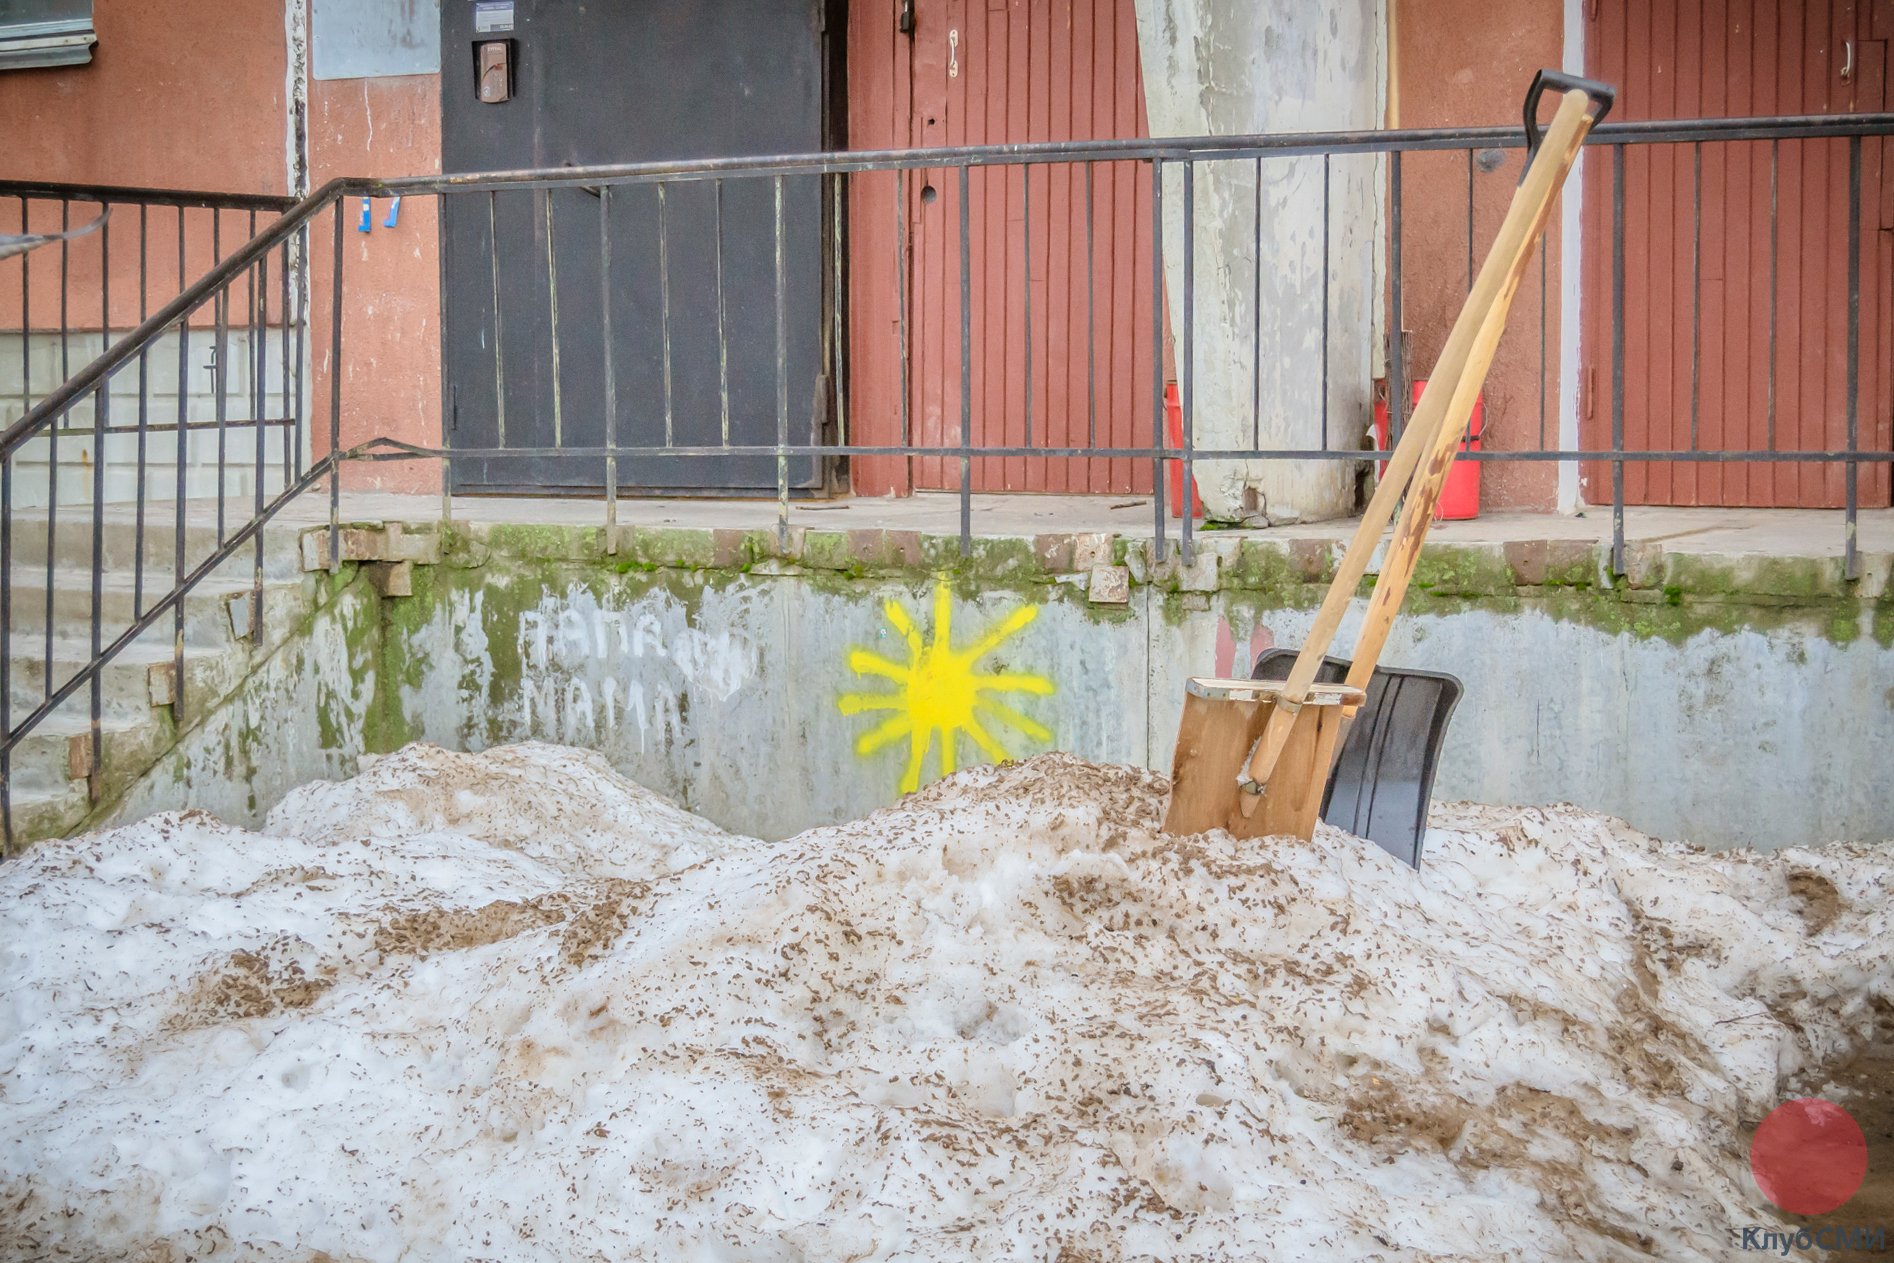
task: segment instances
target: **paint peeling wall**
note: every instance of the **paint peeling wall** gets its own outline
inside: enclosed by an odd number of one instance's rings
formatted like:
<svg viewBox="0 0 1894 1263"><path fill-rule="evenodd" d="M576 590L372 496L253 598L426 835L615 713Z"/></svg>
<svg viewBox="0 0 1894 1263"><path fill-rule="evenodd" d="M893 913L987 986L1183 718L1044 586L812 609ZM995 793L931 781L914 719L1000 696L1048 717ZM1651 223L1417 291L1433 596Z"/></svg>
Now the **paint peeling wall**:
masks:
<svg viewBox="0 0 1894 1263"><path fill-rule="evenodd" d="M1194 440L1199 447L1351 448L1369 420L1376 339L1375 239L1381 184L1375 157L1271 159L1201 164L1196 175L1194 226ZM1138 0L1138 25L1152 135L1177 136L1375 128L1382 117L1382 22L1378 0L1272 0L1236 5L1223 0ZM1196 470L1208 515L1222 519L1313 520L1345 514L1353 509L1354 473L1345 463L1204 462ZM1183 191L1180 171L1166 187L1166 283L1171 329L1184 330ZM1180 371L1187 351L1178 340Z"/></svg>

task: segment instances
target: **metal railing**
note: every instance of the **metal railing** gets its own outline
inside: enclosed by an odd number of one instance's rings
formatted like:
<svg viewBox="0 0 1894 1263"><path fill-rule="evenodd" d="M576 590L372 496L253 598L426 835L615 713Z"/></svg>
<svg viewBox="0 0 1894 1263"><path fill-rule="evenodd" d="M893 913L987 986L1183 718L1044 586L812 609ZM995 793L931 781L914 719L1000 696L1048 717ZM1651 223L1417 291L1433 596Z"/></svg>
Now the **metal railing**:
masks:
<svg viewBox="0 0 1894 1263"><path fill-rule="evenodd" d="M1187 560L1196 528L1187 510L1171 525L1167 471L1175 466L1186 494L1207 461L1327 468L1350 480L1375 458L1362 444L1377 356L1392 400L1407 398L1414 249L1464 240L1470 279L1482 216L1503 210L1510 178L1482 197L1476 172L1517 168L1518 129L1465 128L850 152L332 182L286 211L45 396L0 436L0 613L13 611L14 530L33 510L15 492L26 445L68 433L116 433L114 380L143 374L160 339L224 338L232 305L280 331L281 414L268 416L261 368L251 376L253 425L282 430L274 492L265 494L265 444L253 443L254 489L242 513L227 517L223 475L231 423L221 383L209 422L175 408L175 555L166 591L145 598L142 543L131 617L101 626L103 460L94 469L89 660L54 681L52 548L47 548L43 699L22 716L0 706L0 814L9 754L52 710L89 685L94 769L98 763L101 666L169 614L182 689L185 595L242 548L254 547L252 627L261 624L264 525L298 493L327 484L330 567L338 566L342 462L425 459L445 462L441 514L450 518L457 471L529 456L600 490L605 525L616 527L621 489L661 487L679 459L762 463L786 539L792 490L822 489L821 462L905 462L914 483L958 493L962 551L970 547L976 471L1008 462L1086 462L1107 487L1148 492L1160 557L1173 531ZM1608 443L1571 443L1548 426L1571 407L1552 349L1551 262L1542 256L1537 320L1516 318L1508 342L1536 352L1538 439L1467 452L1477 462L1595 463L1610 473L1613 568L1623 573L1626 466L1768 463L1842 469L1845 571L1854 577L1860 480L1894 461L1882 418L1862 431L1863 169L1894 130L1894 114L1606 124L1591 135L1587 198L1606 198L1602 230L1611 260ZM1774 193L1785 154L1828 146L1847 239L1844 441L1810 446L1736 445L1700 443L1701 361L1692 360L1690 442L1658 446L1627 441L1627 231L1627 161L1646 151L1700 155L1721 146L1765 156ZM346 391L347 207L356 198L435 199L442 317L454 346L479 348L478 371L442 374L440 442L386 435L343 449L344 418L360 415ZM186 441L215 430L216 533L196 559L185 556ZM1408 199L1428 163L1464 164L1465 201L1419 226ZM534 312L517 320L501 224L511 218L534 249ZM1293 332L1266 299L1282 274L1294 317L1320 326L1307 354L1274 364ZM449 312L450 264L489 278L486 306ZM1316 399L1308 441L1276 441L1291 399ZM641 198L650 237L628 240L613 212ZM765 239L727 232L725 211L747 201ZM327 267L310 268L309 237L331 215ZM795 356L820 368L813 400L790 374ZM20 644L0 617L0 666L10 675ZM305 404L304 340L326 379ZM745 396L731 371L742 356L764 384ZM1427 296L1450 320L1459 300L1436 281ZM1176 377L1178 430L1167 432L1165 382ZM818 285L823 301L791 309L796 285ZM1247 381L1248 442L1230 383ZM875 371L888 387L870 409L862 383ZM154 432L141 387L132 432ZM870 365L870 337L892 337L892 352ZM596 351L574 354L572 337L597 329ZM1286 243L1273 235L1287 223L1318 226ZM1701 226L1704 183L1683 204ZM1772 299L1766 345L1773 366L1778 333ZM136 495L142 525L147 484L141 463ZM1779 208L1770 203L1772 277ZM1056 417L1048 409L1060 373L1064 392Z"/></svg>
<svg viewBox="0 0 1894 1263"><path fill-rule="evenodd" d="M1 351L0 398L8 423L0 434L0 806L0 839L12 839L12 753L25 737L82 689L89 689L86 777L95 794L102 761L102 667L169 613L173 618L173 699L181 706L186 682L184 597L246 541L257 541L252 620L261 620L262 528L270 486L280 507L303 475L303 241L293 232L265 247L258 228L298 204L292 198L191 191L0 181L0 216L12 209L7 231L61 231L97 215L98 229L0 262ZM114 500L130 505L133 536L127 613L107 612L107 515ZM77 647L62 635L61 584L75 580L87 586L86 639ZM188 528L193 503L215 503L216 539L194 540ZM255 502L234 512L232 481L248 485ZM172 544L167 566L149 550L167 536ZM16 553L27 535L37 557L23 567ZM233 460L233 438L249 448L241 471ZM280 462L265 438L280 436Z"/></svg>

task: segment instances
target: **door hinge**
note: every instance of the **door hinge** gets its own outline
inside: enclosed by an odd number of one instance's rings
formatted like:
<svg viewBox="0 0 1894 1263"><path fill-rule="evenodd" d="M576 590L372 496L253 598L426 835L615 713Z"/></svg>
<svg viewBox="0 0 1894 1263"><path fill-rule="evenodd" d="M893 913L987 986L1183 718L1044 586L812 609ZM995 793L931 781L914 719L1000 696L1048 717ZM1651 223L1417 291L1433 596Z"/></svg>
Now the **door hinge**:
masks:
<svg viewBox="0 0 1894 1263"><path fill-rule="evenodd" d="M1596 21L1599 17L1601 0L1585 0L1585 13L1588 20Z"/></svg>
<svg viewBox="0 0 1894 1263"><path fill-rule="evenodd" d="M915 33L916 23L915 0L898 0L898 10L897 25L899 33L911 36Z"/></svg>

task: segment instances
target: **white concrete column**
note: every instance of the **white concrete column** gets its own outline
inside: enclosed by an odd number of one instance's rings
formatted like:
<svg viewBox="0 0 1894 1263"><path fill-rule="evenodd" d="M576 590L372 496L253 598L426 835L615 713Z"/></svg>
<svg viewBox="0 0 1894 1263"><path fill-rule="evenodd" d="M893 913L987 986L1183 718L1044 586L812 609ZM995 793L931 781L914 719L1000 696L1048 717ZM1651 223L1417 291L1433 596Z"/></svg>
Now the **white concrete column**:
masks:
<svg viewBox="0 0 1894 1263"><path fill-rule="evenodd" d="M1322 445L1325 397L1329 448L1354 447L1370 416L1378 288L1375 262L1382 165L1375 156L1282 158L1243 160L1198 163L1195 177L1193 391L1194 437L1197 447L1315 448ZM1135 0L1147 108L1154 137L1370 129L1382 122L1384 40L1380 0ZM1196 476L1210 517L1285 522L1338 516L1351 511L1355 467L1345 462L1199 462ZM1164 240L1168 308L1181 378L1184 366L1182 170L1166 178Z"/></svg>

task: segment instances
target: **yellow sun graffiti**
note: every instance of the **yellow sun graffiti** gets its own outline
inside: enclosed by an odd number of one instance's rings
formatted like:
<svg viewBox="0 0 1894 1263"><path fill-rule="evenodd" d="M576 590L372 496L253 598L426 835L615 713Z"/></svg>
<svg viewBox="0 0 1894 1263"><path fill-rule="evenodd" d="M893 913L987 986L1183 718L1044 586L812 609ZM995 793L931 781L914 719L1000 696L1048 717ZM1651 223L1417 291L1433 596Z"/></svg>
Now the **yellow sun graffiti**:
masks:
<svg viewBox="0 0 1894 1263"><path fill-rule="evenodd" d="M1038 742L1051 741L1051 730L995 698L999 694L1052 695L1056 686L1043 676L1020 673L983 673L975 668L978 662L1035 620L1038 608L1028 605L1015 609L967 648L958 651L952 647L950 592L944 583L935 590L932 640L925 641L906 608L890 599L883 608L887 621L907 646L908 661L904 666L863 648L851 649L846 662L857 675L882 677L894 683L892 691L844 694L837 702L843 715L893 711L890 717L859 736L854 747L865 758L905 738L910 751L898 789L905 794L919 788L924 763L937 735L940 740L939 767L942 777L956 771L958 739L963 732L984 758L1001 763L1013 757L981 720L995 720Z"/></svg>

